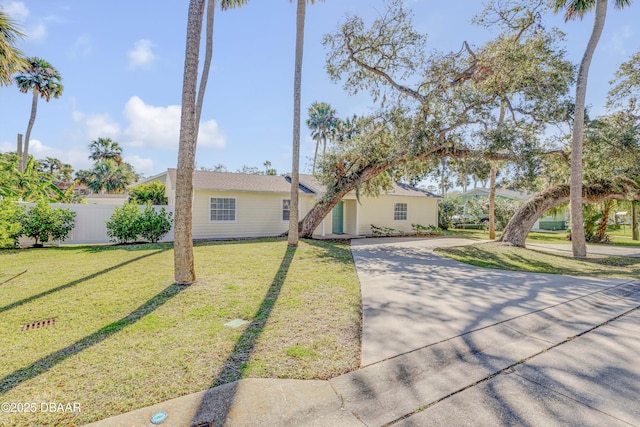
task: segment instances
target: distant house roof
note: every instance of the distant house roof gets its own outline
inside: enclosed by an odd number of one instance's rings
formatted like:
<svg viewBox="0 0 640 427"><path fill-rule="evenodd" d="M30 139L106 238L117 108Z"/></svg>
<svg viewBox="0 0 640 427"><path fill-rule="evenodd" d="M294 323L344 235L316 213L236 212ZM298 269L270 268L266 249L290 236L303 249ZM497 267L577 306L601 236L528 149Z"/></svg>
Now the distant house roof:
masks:
<svg viewBox="0 0 640 427"><path fill-rule="evenodd" d="M101 194L91 193L93 194L88 194L84 196L87 199L124 199L128 199L128 195L126 194Z"/></svg>
<svg viewBox="0 0 640 427"><path fill-rule="evenodd" d="M441 197L430 192L402 183L395 182L391 191L383 194L400 196L419 197L424 197L439 198ZM300 181L317 192L324 193L326 190L326 186L318 181L318 180L314 175L300 174Z"/></svg>
<svg viewBox="0 0 640 427"><path fill-rule="evenodd" d="M280 176L221 172L195 171L193 180L194 190L240 191L243 192L256 192L289 193L291 190L291 185L287 178ZM172 183L176 183L176 169L168 169L168 173ZM299 186L301 193L314 194L312 190L303 185Z"/></svg>
<svg viewBox="0 0 640 427"><path fill-rule="evenodd" d="M532 197L535 193L527 191L512 190L508 189L496 188L496 196L502 197L504 198L523 201L527 200ZM460 194L460 196L489 196L490 190L489 188L476 188Z"/></svg>

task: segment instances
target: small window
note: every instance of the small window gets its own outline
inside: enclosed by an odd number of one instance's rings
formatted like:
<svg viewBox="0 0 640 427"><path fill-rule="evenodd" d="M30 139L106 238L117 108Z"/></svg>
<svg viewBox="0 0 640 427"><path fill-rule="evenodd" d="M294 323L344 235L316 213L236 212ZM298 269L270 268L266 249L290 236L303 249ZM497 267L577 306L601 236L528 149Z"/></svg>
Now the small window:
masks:
<svg viewBox="0 0 640 427"><path fill-rule="evenodd" d="M289 221L290 219L290 210L291 200L289 199L283 199L282 202L282 221Z"/></svg>
<svg viewBox="0 0 640 427"><path fill-rule="evenodd" d="M407 220L407 203L395 203L394 206L394 220L396 221Z"/></svg>
<svg viewBox="0 0 640 427"><path fill-rule="evenodd" d="M210 217L211 221L236 221L236 198L211 198L211 213Z"/></svg>

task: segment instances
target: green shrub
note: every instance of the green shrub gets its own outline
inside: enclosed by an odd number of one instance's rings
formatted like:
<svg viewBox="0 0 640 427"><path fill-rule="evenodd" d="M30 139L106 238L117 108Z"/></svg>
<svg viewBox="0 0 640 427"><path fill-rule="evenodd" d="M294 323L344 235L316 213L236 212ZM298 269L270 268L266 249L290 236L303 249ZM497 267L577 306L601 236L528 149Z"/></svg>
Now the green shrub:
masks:
<svg viewBox="0 0 640 427"><path fill-rule="evenodd" d="M434 226L435 225L424 226L420 224L412 224L412 227L416 235L439 235L440 233L440 229Z"/></svg>
<svg viewBox="0 0 640 427"><path fill-rule="evenodd" d="M139 219L141 216L140 210L137 204L133 202L126 202L121 209L116 207L113 214L110 219L106 222L107 234L110 239L111 240L118 243L127 243L136 241L139 234Z"/></svg>
<svg viewBox="0 0 640 427"><path fill-rule="evenodd" d="M150 204L147 204L146 208L138 219L139 223L138 228L142 238L151 242L156 243L170 231L172 226L172 219L173 213L167 211L162 207L160 211L156 211Z"/></svg>
<svg viewBox="0 0 640 427"><path fill-rule="evenodd" d="M115 208L114 213L106 224L107 228L107 234L111 240L120 243L128 243L137 241L139 237L150 242L155 243L161 239L171 230L172 224L172 213L167 211L163 208L157 212L149 202L142 213L138 205L134 202L129 201L121 208Z"/></svg>
<svg viewBox="0 0 640 427"><path fill-rule="evenodd" d="M33 206L27 209L26 213L21 215L21 221L22 229L19 234L36 240L34 246L41 246L50 239L64 241L68 236L75 225L76 212L71 212L68 208L64 209L58 208L52 209L49 203L45 199L41 199Z"/></svg>
<svg viewBox="0 0 640 427"><path fill-rule="evenodd" d="M17 243L17 239L20 237L22 229L21 218L24 213L24 207L20 205L14 200L2 199L0 202L0 248L14 247Z"/></svg>
<svg viewBox="0 0 640 427"><path fill-rule="evenodd" d="M128 201L136 202L137 204L142 205L150 202L152 205L168 205L168 200L165 194L165 185L157 180L151 182L137 185L130 188Z"/></svg>
<svg viewBox="0 0 640 427"><path fill-rule="evenodd" d="M388 237L398 233L398 231L392 228L387 227L383 226L376 226L372 224L370 227L371 227L372 234L375 236L384 236Z"/></svg>
<svg viewBox="0 0 640 427"><path fill-rule="evenodd" d="M452 217L456 214L456 205L455 201L451 200L443 200L438 203L438 228L445 230L452 227L453 223Z"/></svg>

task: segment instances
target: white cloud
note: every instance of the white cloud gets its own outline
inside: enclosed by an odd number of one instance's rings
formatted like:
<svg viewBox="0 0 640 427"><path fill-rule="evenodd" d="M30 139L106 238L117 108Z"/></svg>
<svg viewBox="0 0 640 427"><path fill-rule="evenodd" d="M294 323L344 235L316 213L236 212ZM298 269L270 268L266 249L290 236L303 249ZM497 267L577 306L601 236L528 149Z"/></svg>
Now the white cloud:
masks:
<svg viewBox="0 0 640 427"><path fill-rule="evenodd" d="M30 12L24 3L25 2L20 2L14 1L10 2L2 7L9 17L16 21L24 22L28 16Z"/></svg>
<svg viewBox="0 0 640 427"><path fill-rule="evenodd" d="M87 34L81 34L75 41L71 49L70 54L72 58L81 57L85 58L91 53L92 49L92 42L90 36Z"/></svg>
<svg viewBox="0 0 640 427"><path fill-rule="evenodd" d="M46 38L47 34L47 26L41 23L33 27L27 29L26 32L27 39L30 41L34 41L38 42L42 41Z"/></svg>
<svg viewBox="0 0 640 427"><path fill-rule="evenodd" d="M120 133L120 129L119 124L111 120L110 116L107 114L85 114L78 111L72 111L72 117L74 121L83 123L86 128L88 138L94 140L101 137L110 138L116 138Z"/></svg>
<svg viewBox="0 0 640 427"><path fill-rule="evenodd" d="M137 155L133 155L131 156L125 156L124 161L132 165L136 172L146 175L150 175L154 173L154 164L153 159L147 158L143 158Z"/></svg>
<svg viewBox="0 0 640 427"><path fill-rule="evenodd" d="M621 27L617 29L610 39L607 44L607 48L621 54L626 55L628 52L626 48L627 42L633 38L634 34L632 28L628 25Z"/></svg>
<svg viewBox="0 0 640 427"><path fill-rule="evenodd" d="M152 48L154 45L150 40L144 39L140 39L134 43L134 48L127 53L129 60L129 68L133 70L140 68L145 68L152 64L158 57L153 53Z"/></svg>
<svg viewBox="0 0 640 427"><path fill-rule="evenodd" d="M129 138L128 144L138 147L165 149L177 149L179 144L180 116L181 110L179 105L170 105L166 107L158 107L145 104L143 100L134 95L126 104L124 114L129 123L129 125L123 134ZM219 130L216 120L201 121L198 139L198 146L210 148L224 148L226 144L224 137Z"/></svg>
<svg viewBox="0 0 640 427"><path fill-rule="evenodd" d="M47 32L47 28L45 24L41 23L35 25L31 25L25 28L25 23L30 14L30 11L27 7L24 2L14 1L4 5L0 5L0 9L3 9L4 12L8 14L10 18L22 24L22 30L25 34L25 40L32 42L41 42L46 38Z"/></svg>

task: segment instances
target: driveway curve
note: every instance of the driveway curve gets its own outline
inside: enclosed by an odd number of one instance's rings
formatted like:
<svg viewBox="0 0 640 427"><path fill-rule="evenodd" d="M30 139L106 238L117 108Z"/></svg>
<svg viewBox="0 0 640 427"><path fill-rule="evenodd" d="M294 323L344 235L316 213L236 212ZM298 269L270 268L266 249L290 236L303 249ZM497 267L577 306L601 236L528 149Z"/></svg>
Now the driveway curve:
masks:
<svg viewBox="0 0 640 427"><path fill-rule="evenodd" d="M625 283L629 280L586 278L507 271L474 267L442 257L434 253L435 248L470 244L478 241L455 238L372 238L352 240L351 248L361 286L363 310L362 367L477 330L580 298Z"/></svg>

